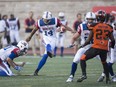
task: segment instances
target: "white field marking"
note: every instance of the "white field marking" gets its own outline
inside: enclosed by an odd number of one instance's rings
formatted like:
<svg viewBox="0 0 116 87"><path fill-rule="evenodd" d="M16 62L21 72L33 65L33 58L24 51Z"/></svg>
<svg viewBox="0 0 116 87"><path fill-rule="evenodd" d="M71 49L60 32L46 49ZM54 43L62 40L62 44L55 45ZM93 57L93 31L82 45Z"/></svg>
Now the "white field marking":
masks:
<svg viewBox="0 0 116 87"><path fill-rule="evenodd" d="M39 56L21 56L18 58L34 58L38 59L39 58L43 58ZM73 60L74 56L64 56L64 60L66 58L72 58ZM60 56L56 56L56 58L62 58Z"/></svg>
<svg viewBox="0 0 116 87"><path fill-rule="evenodd" d="M24 62L15 62L18 64L22 64ZM32 64L34 63L28 62L25 63L28 64Z"/></svg>

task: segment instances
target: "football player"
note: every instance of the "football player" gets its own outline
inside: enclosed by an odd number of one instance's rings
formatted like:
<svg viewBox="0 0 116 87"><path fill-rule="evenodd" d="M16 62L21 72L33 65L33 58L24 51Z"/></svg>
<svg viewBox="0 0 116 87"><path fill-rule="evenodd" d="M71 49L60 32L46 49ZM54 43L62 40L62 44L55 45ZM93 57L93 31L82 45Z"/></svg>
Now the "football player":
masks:
<svg viewBox="0 0 116 87"><path fill-rule="evenodd" d="M74 35L72 39L71 44L69 47L73 47L74 45L74 41L75 43L76 39L80 37L81 39L81 45L83 45L88 37L90 33L89 28L88 30L88 25L89 25L95 22L96 16L93 12L88 12L85 17L86 21L85 21L79 25L77 31ZM85 51L91 47L91 44L88 44L88 45L84 47L79 49L75 55L75 57L74 57L71 69L70 75L68 79L67 78L66 82L72 82L77 68L77 66L79 62L81 57L84 53Z"/></svg>
<svg viewBox="0 0 116 87"><path fill-rule="evenodd" d="M82 55L80 60L82 72L82 76L77 80L77 82L81 82L86 79L87 79L86 70L86 61L93 58L97 55L99 55L103 66L104 72L106 76L106 84L109 83L110 83L109 72L109 68L107 62L106 63L108 49L109 47L109 40L111 40L111 48L114 48L115 42L115 40L113 34L113 30L112 26L108 25L110 24L104 23L105 21L105 15L106 13L102 11L98 11L98 13L97 17L98 23L97 23L90 25L89 30L90 28L90 33L88 39L86 41L81 47L83 47L90 43L90 41L93 39L94 40L92 46Z"/></svg>
<svg viewBox="0 0 116 87"><path fill-rule="evenodd" d="M30 41L32 37L38 29L41 34L42 32L42 41L45 47L45 52L40 62L39 63L37 68L34 73L35 76L39 74L38 73L40 70L44 65L45 64L48 57L48 55L51 59L52 57L52 52L54 48L56 45L56 39L57 41L56 35L56 31L61 31L59 30L61 29L57 30L57 27L62 27L60 26L66 27L66 29L73 32L73 30L66 26L61 24L60 20L55 17L56 18L52 17L52 16L51 12L47 11L46 10L43 14L42 18L39 20L38 21L35 27L28 38L26 40L28 43Z"/></svg>
<svg viewBox="0 0 116 87"><path fill-rule="evenodd" d="M116 46L115 44L114 48L110 48L110 52L108 57L110 57L110 61L108 62L109 70L111 78L112 81L115 82L116 82L116 75L114 73L112 66L115 62L116 61L115 56ZM110 24L113 28L113 35L116 41L116 26L115 17L112 15L110 15L109 19L109 23L107 24ZM99 77L97 81L100 82L102 82L103 81L105 77L105 73L103 72L100 77ZM100 11L99 10L99 12L100 12ZM102 11L101 10L101 12L102 12Z"/></svg>
<svg viewBox="0 0 116 87"><path fill-rule="evenodd" d="M56 56L57 48L60 44L61 50L60 56L62 57L63 55L64 47L64 43L65 35L66 31L64 30L60 31L62 32L57 32L57 44L54 50L54 58ZM63 12L59 12L59 14L58 15L60 20L63 25L67 25L68 23L66 19L65 18L65 14ZM63 27L58 27L61 28Z"/></svg>
<svg viewBox="0 0 116 87"><path fill-rule="evenodd" d="M24 62L21 64L16 64L13 60L13 59L23 55L27 53L28 45L28 43L26 41L22 40L16 45L18 46L15 46L11 45L1 49L0 52L0 76L10 76L14 75L11 70L10 67L11 66L16 70L20 71L21 70L21 66L22 68L25 64L25 62Z"/></svg>
<svg viewBox="0 0 116 87"><path fill-rule="evenodd" d="M17 44L20 40L19 29L20 31L20 24L19 19L14 17L14 14L11 14L10 17L10 19L7 19L7 21L10 31L10 36L11 44L13 45L17 45Z"/></svg>

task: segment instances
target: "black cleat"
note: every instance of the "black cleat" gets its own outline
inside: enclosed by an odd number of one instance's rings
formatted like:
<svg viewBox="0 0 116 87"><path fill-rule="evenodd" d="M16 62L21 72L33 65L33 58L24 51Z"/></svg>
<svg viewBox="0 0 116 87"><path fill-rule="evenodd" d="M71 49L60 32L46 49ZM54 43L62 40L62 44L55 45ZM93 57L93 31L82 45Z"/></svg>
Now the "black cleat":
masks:
<svg viewBox="0 0 116 87"><path fill-rule="evenodd" d="M47 52L48 55L51 59L52 57L52 53L48 51Z"/></svg>
<svg viewBox="0 0 116 87"><path fill-rule="evenodd" d="M36 76L38 76L38 71L35 71L33 75Z"/></svg>
<svg viewBox="0 0 116 87"><path fill-rule="evenodd" d="M83 75L77 80L77 82L81 82L86 79L87 79L87 76Z"/></svg>
<svg viewBox="0 0 116 87"><path fill-rule="evenodd" d="M103 82L103 81L105 77L106 76L100 76L97 81L99 82Z"/></svg>

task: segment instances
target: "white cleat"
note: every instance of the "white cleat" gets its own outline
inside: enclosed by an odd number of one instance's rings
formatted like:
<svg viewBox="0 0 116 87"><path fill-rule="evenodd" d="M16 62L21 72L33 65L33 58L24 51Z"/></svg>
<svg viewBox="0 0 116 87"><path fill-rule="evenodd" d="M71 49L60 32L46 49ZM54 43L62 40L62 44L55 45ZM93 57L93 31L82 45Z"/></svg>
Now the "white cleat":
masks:
<svg viewBox="0 0 116 87"><path fill-rule="evenodd" d="M112 78L112 82L116 82L116 76L115 74Z"/></svg>
<svg viewBox="0 0 116 87"><path fill-rule="evenodd" d="M66 82L73 82L73 75L70 75L68 79L67 78Z"/></svg>

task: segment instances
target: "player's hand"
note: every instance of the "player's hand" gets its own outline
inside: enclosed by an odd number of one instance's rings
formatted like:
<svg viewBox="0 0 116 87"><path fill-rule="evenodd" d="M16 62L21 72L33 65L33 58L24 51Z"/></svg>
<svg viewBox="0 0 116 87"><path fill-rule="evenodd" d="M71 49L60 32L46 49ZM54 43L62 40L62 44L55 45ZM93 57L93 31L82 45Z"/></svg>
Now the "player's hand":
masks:
<svg viewBox="0 0 116 87"><path fill-rule="evenodd" d="M67 47L69 48L71 48L76 45L74 44L72 44Z"/></svg>
<svg viewBox="0 0 116 87"><path fill-rule="evenodd" d="M23 68L19 66L15 66L14 69L18 71L21 71L22 69Z"/></svg>

